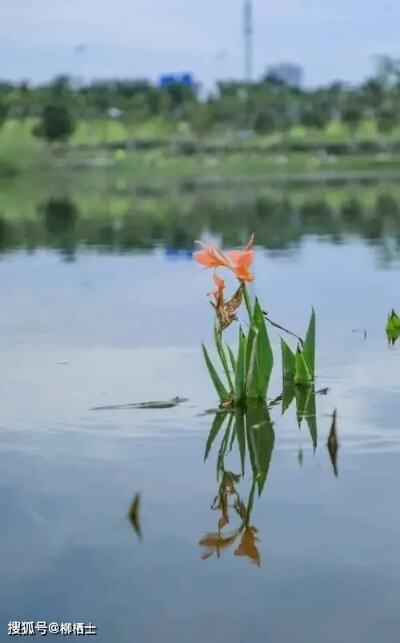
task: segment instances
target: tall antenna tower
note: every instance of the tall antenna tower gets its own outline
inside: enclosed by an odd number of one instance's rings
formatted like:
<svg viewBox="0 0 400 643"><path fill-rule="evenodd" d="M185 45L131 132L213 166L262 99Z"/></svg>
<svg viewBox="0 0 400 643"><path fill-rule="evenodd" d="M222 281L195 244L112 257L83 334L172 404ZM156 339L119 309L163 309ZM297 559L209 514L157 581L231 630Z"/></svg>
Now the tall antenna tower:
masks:
<svg viewBox="0 0 400 643"><path fill-rule="evenodd" d="M252 0L244 0L244 23L243 27L244 35L244 67L245 83L252 83L253 71L253 15Z"/></svg>

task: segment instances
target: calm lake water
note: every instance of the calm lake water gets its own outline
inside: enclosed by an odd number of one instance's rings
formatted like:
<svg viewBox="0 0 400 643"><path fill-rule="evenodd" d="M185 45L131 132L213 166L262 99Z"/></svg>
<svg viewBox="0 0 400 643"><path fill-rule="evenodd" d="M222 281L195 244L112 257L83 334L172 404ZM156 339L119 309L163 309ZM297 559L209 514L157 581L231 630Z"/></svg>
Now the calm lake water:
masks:
<svg viewBox="0 0 400 643"><path fill-rule="evenodd" d="M97 640L107 643L226 643L398 643L400 635L400 519L398 509L400 481L400 346L389 347L384 330L388 311L400 306L400 196L390 184L340 187L220 190L189 194L131 195L125 185L91 200L83 190L74 192L65 186L31 200L10 192L0 202L0 352L3 375L0 388L0 492L1 640L7 640L8 621L93 622L98 628ZM303 404L316 406L316 418L297 420L295 399L283 415L279 399L265 425L269 437L262 446L265 484L254 481L249 450L241 477L241 449L223 425L217 434L214 413L217 402L201 356L200 341L211 342L210 275L191 261L194 238L215 238L225 246L244 243L253 229L256 234L255 290L273 318L303 334L313 305L317 314L317 390L330 389ZM251 512L249 532L236 532L241 520L231 505L225 541L218 537L220 482L216 467L235 488L229 501ZM339 441L336 474L326 445L335 408ZM188 399L175 407L146 409L117 407L141 402L169 400L177 396ZM140 496L140 538L128 515L137 492ZM268 395L273 399L281 395L279 364ZM212 426L216 434L205 462L206 443ZM277 362L279 358L279 333L271 331Z"/></svg>

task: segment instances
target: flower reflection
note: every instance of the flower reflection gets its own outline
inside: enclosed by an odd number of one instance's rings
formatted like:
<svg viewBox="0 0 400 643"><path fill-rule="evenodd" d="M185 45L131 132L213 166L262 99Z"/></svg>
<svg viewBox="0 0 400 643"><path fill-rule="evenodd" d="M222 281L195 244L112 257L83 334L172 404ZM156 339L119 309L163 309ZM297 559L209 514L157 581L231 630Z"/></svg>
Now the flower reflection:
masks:
<svg viewBox="0 0 400 643"><path fill-rule="evenodd" d="M245 526L242 536L241 543L234 552L234 556L244 556L249 558L251 562L252 562L258 566L260 566L260 554L256 544L259 540L256 536L257 532L257 528L250 526Z"/></svg>

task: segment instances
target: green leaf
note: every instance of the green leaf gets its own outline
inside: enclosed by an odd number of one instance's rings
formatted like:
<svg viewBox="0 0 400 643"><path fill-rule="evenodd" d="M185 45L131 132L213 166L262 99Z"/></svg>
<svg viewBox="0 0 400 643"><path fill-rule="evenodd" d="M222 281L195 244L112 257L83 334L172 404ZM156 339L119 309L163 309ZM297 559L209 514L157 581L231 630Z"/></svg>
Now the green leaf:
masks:
<svg viewBox="0 0 400 643"><path fill-rule="evenodd" d="M246 344L246 355L245 366L246 380L250 369L250 364L252 356L253 345L257 334L257 330L253 323L251 325L248 332Z"/></svg>
<svg viewBox="0 0 400 643"><path fill-rule="evenodd" d="M215 325L214 330L215 343L219 357L227 379L229 386L231 394L234 388L229 367L220 333L218 331L217 325Z"/></svg>
<svg viewBox="0 0 400 643"><path fill-rule="evenodd" d="M246 353L246 338L241 329L239 329L239 345L238 356L236 365L235 380L235 393L236 401L240 403L245 400L246 386L246 375L245 371Z"/></svg>
<svg viewBox="0 0 400 643"><path fill-rule="evenodd" d="M315 312L313 308L306 336L304 343L303 348L304 357L307 363L310 372L313 380L315 375L315 351L316 331Z"/></svg>
<svg viewBox="0 0 400 643"><path fill-rule="evenodd" d="M273 354L265 322L264 314L257 298L254 307L253 321L254 325L258 332L257 337L257 353L256 361L258 376L258 399L261 401L265 401L273 365Z"/></svg>
<svg viewBox="0 0 400 643"><path fill-rule="evenodd" d="M202 347L204 356L209 373L215 388L219 397L223 401L229 399L229 394L219 376L209 356L206 348L203 343Z"/></svg>
<svg viewBox="0 0 400 643"><path fill-rule="evenodd" d="M393 309L391 313L388 317L386 328L386 332L389 342L394 345L397 340L399 339L400 335L400 318Z"/></svg>
<svg viewBox="0 0 400 643"><path fill-rule="evenodd" d="M235 374L236 371L236 358L230 346L228 345L227 344L228 353L230 358L232 369Z"/></svg>
<svg viewBox="0 0 400 643"><path fill-rule="evenodd" d="M313 377L309 368L308 364L305 359L303 351L299 347L296 353L295 364L296 367L295 372L295 384L309 386L313 383Z"/></svg>
<svg viewBox="0 0 400 643"><path fill-rule="evenodd" d="M295 376L296 366L296 359L295 354L290 348L286 342L281 337L282 366L283 376L284 381L289 381L294 380Z"/></svg>
<svg viewBox="0 0 400 643"><path fill-rule="evenodd" d="M259 381L258 348L258 331L255 330L252 341L252 343L249 347L249 341L247 342L246 359L251 349L251 353L246 374L246 397L251 400L257 400L259 396Z"/></svg>
<svg viewBox="0 0 400 643"><path fill-rule="evenodd" d="M215 417L212 424L207 440L205 449L204 460L206 460L208 456L214 441L221 428L223 425L228 414L226 411L222 413L216 413Z"/></svg>
<svg viewBox="0 0 400 643"><path fill-rule="evenodd" d="M393 309L391 313L388 317L386 329L387 332L390 333L400 332L400 318Z"/></svg>

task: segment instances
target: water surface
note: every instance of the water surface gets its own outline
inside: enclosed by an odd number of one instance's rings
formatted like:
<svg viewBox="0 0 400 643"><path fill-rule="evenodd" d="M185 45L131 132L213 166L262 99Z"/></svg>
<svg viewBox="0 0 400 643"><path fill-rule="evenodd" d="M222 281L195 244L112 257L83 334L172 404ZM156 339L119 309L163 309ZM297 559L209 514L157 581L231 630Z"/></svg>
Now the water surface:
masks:
<svg viewBox="0 0 400 643"><path fill-rule="evenodd" d="M400 566L398 500L400 478L399 345L389 348L384 331L387 312L399 305L400 209L396 187L383 185L345 187L227 192L137 197L124 188L107 191L109 201L94 201L69 187L23 201L10 192L0 208L0 351L3 375L0 390L0 560L3 580L0 591L2 640L6 638L8 620L96 623L100 642L219 642L330 643L397 643L399 634ZM305 418L299 428L295 400L283 416L280 403L270 409L268 473L260 495L256 484L249 524L255 539L244 541L236 509L229 509L232 543L214 546L220 512L215 507L220 484L222 427L204 463L205 445L216 416L207 412L217 404L202 361L200 341L211 341L211 310L207 302L211 276L191 262L194 239L213 236L226 246L244 242L256 230L256 290L272 317L302 333L314 305L318 324L317 389L330 389L316 398L317 449ZM235 484L235 491L246 506L254 482L250 454L246 455L244 475ZM335 408L340 445L336 477L326 444ZM188 400L175 407L160 409L111 408L137 402L173 399L176 395ZM232 440L223 459L223 471L241 474L240 445ZM141 493L141 541L127 515L136 493ZM281 394L280 377L276 374L269 393L272 400ZM279 334L271 332L276 355L279 362Z"/></svg>

